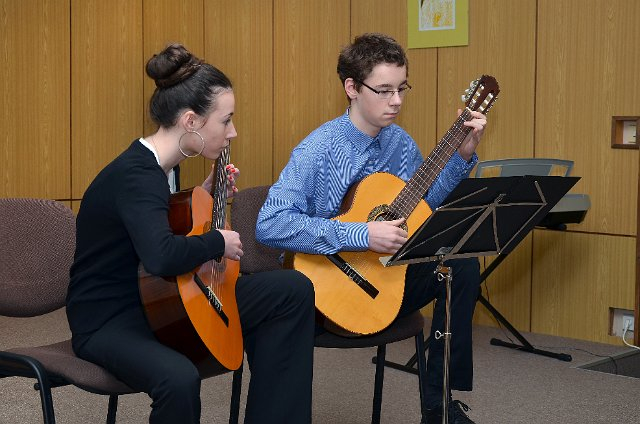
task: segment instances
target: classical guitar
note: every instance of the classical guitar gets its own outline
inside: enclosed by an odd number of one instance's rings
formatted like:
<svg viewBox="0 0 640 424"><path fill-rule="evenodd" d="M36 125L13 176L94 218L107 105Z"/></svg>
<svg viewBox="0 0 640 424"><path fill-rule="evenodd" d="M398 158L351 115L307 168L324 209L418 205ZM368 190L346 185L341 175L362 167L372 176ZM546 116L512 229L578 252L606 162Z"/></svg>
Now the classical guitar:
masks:
<svg viewBox="0 0 640 424"><path fill-rule="evenodd" d="M379 259L382 255L369 250L362 252L341 252L329 255L295 254L292 266L306 275L314 284L317 309L330 323L350 333L366 335L383 330L396 318L403 298L406 266L383 267ZM472 119L471 111L487 112L496 100L499 88L495 78L485 75L473 81L463 97L466 107L413 176L406 183L396 176L386 173L373 173L351 187L343 200L340 212L334 219L344 222L366 222L405 218L406 229L410 237L430 215L431 211L423 197L445 165L471 130L464 122Z"/></svg>
<svg viewBox="0 0 640 424"><path fill-rule="evenodd" d="M139 276L139 289L147 318L154 333L161 342L184 354L195 363L203 377L214 374L221 366L230 370L239 369L243 358L243 341L235 294L236 281L239 273L239 262L223 258L219 261L210 260L188 273L174 277L161 277L148 274L140 265ZM214 187L211 195L200 186L173 194L170 201L169 222L175 234L191 236L218 229L228 228L225 217L227 197L227 181L226 166L229 162L229 149L226 148L216 162Z"/></svg>

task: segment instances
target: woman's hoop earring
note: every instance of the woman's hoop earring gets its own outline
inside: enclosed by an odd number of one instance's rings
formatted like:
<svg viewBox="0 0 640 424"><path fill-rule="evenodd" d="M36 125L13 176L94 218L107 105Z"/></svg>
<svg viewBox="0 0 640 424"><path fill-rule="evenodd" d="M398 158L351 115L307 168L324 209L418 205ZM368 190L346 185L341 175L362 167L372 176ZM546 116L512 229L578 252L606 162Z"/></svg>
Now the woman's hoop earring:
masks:
<svg viewBox="0 0 640 424"><path fill-rule="evenodd" d="M184 133L183 133L180 138L178 144L179 149L182 155L186 157L187 158L192 158L201 155L205 147L205 142L203 137L199 132L195 131L188 131ZM200 151L192 155L189 155L184 152L181 146L181 141L184 136L185 135L189 133L190 134L196 134L200 139L202 143L202 147Z"/></svg>

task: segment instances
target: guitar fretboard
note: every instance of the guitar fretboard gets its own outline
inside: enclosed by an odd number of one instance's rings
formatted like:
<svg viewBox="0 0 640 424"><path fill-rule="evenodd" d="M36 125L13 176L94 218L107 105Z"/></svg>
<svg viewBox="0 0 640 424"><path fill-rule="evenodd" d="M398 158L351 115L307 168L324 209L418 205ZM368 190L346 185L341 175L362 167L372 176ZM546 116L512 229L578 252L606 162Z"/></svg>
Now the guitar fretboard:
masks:
<svg viewBox="0 0 640 424"><path fill-rule="evenodd" d="M471 111L466 107L461 114L456 120L437 145L417 170L413 177L409 180L389 207L390 213L395 217L402 217L407 218L413 211L442 170L451 157L471 130L471 127L465 126L464 122L472 119Z"/></svg>
<svg viewBox="0 0 640 424"><path fill-rule="evenodd" d="M212 221L212 229L224 229L226 220L227 188L227 176L226 167L230 161L230 149L228 145L221 153L216 163L216 177L213 186L213 190L211 194L213 199Z"/></svg>

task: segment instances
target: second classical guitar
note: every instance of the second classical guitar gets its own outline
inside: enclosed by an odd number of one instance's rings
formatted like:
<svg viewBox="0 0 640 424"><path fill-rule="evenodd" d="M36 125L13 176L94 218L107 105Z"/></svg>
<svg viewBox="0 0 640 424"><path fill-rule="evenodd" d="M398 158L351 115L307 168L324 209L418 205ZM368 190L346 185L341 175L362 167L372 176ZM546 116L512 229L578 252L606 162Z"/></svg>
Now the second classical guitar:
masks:
<svg viewBox="0 0 640 424"><path fill-rule="evenodd" d="M239 274L239 262L223 258L219 261L212 260L201 265L190 272L176 277L161 277L148 274L140 266L139 277L139 289L147 318L154 333L161 342L184 354L195 363L203 377L219 373L220 365L229 370L239 369L243 359L243 341L235 294L236 281ZM227 198L227 176L225 168L229 161L229 151L227 147L216 162L216 179L214 184L213 197L200 186L174 194L171 198L169 220L175 234L186 235L198 235L213 230L226 228L225 210Z"/></svg>
<svg viewBox="0 0 640 424"><path fill-rule="evenodd" d="M396 318L403 298L406 266L384 267L379 260L382 255L372 251L358 252L341 252L330 255L295 254L292 266L306 275L314 284L317 309L330 321L348 332L358 334L371 334L384 329ZM409 237L432 214L423 197L440 172L470 131L470 127L464 126L464 122L472 119L471 111L486 113L496 100L499 88L495 78L484 75L479 79L473 82L463 97L466 106L464 110L410 180L406 183L396 176L386 173L377 173L370 175L351 187L344 199L340 213L335 219L344 222L369 222L375 220L392 220L404 217Z"/></svg>

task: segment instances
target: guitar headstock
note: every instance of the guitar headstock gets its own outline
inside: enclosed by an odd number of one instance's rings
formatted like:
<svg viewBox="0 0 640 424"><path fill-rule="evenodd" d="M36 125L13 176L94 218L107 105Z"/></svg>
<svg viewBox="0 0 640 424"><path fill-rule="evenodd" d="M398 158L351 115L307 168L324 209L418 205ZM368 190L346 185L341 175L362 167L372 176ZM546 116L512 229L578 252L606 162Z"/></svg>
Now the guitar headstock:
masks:
<svg viewBox="0 0 640 424"><path fill-rule="evenodd" d="M486 75L482 75L481 78L472 81L469 88L465 90L465 94L462 96L462 100L467 108L473 111L477 111L486 114L496 100L500 90L496 79L492 76Z"/></svg>

